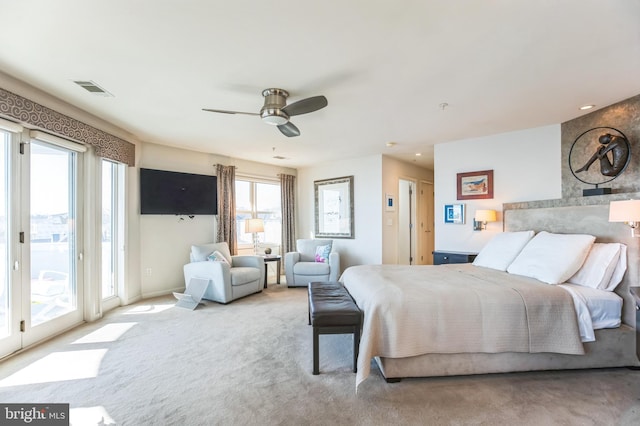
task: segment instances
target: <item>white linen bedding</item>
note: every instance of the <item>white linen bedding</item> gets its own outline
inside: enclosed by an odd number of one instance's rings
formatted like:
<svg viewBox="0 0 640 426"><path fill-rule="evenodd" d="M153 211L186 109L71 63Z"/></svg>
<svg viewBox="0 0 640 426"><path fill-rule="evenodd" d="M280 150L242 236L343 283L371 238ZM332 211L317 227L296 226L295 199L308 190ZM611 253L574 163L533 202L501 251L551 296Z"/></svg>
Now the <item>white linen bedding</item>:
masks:
<svg viewBox="0 0 640 426"><path fill-rule="evenodd" d="M582 342L591 342L595 341L595 335L594 330L605 328L615 328L620 326L621 320L623 299L615 293L574 284L565 283L557 286L562 288L571 294L576 312Z"/></svg>
<svg viewBox="0 0 640 426"><path fill-rule="evenodd" d="M534 279L469 264L453 264L434 266L366 265L349 267L340 278L364 314L364 323L357 368L356 386L369 375L371 359L375 356L398 358L409 357L429 353L449 353L548 352L580 355L584 354L571 295L564 289L542 283Z"/></svg>

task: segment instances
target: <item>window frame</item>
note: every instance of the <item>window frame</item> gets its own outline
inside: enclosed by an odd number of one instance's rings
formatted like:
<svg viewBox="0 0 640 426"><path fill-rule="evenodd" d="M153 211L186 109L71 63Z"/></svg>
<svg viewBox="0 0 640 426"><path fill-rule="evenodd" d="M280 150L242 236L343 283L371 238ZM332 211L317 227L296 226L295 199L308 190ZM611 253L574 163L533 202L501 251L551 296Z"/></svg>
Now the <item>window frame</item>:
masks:
<svg viewBox="0 0 640 426"><path fill-rule="evenodd" d="M236 176L236 183L243 182L249 183L249 194L250 210L239 209L236 204L237 240L237 246L239 251L253 251L253 236L249 237L248 242L243 242L241 238L245 233L244 228L240 223L244 223L244 218L264 218L275 214L278 218L281 230L282 222L282 217L281 202L278 203L278 209L274 211L264 210L257 210L258 194L258 184L275 185L278 189L279 197L281 197L280 190L281 186L279 180L247 176ZM282 239L281 232L277 232L277 241L265 241L265 232L261 232L259 235L260 244L272 247L278 247L278 253L282 245ZM268 222L265 221L265 227Z"/></svg>

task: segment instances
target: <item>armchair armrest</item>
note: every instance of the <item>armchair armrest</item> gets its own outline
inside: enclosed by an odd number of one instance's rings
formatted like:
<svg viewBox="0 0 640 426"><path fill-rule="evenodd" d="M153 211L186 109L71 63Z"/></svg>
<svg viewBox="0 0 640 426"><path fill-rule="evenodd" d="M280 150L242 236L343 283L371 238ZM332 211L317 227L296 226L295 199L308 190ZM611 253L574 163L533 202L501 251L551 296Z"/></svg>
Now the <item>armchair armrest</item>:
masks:
<svg viewBox="0 0 640 426"><path fill-rule="evenodd" d="M217 293L222 297L226 295L231 295L230 265L224 262L202 261L200 262L194 262L186 264L183 267L185 279L185 286L189 283L192 278L203 278L211 281L211 287L213 288L207 290L206 295L210 291Z"/></svg>
<svg viewBox="0 0 640 426"><path fill-rule="evenodd" d="M300 252L289 252L285 253L284 260L284 265L286 280L289 286L293 285L294 281L293 268L296 263L300 261Z"/></svg>
<svg viewBox="0 0 640 426"><path fill-rule="evenodd" d="M329 256L330 275L329 280L333 282L337 282L340 275L340 257L338 252L331 252Z"/></svg>

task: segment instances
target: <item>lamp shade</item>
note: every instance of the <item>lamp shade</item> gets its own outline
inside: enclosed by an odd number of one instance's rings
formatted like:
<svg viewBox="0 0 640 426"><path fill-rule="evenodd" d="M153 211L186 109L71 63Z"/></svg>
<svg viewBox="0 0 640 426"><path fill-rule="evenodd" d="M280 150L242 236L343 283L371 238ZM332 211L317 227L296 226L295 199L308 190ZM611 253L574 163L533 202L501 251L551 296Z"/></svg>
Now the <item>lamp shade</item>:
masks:
<svg viewBox="0 0 640 426"><path fill-rule="evenodd" d="M245 222L245 232L247 233L251 233L264 232L264 223L263 219L257 218L253 218L251 219L247 219Z"/></svg>
<svg viewBox="0 0 640 426"><path fill-rule="evenodd" d="M496 217L496 211L494 210L476 210L474 219L478 222L494 222L497 220Z"/></svg>
<svg viewBox="0 0 640 426"><path fill-rule="evenodd" d="M609 209L609 222L640 222L640 200L624 200L620 201L611 201Z"/></svg>

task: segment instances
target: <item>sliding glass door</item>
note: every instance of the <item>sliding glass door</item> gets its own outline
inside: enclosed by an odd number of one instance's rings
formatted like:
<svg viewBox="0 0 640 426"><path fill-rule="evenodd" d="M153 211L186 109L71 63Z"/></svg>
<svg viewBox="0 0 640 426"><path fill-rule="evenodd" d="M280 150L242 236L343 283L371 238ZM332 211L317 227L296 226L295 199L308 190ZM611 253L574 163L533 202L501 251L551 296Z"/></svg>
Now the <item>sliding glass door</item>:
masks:
<svg viewBox="0 0 640 426"><path fill-rule="evenodd" d="M23 294L24 312L30 312L25 316L28 320L23 325L25 346L44 337L63 330L82 320L82 289L80 285L79 262L82 256L78 249L78 193L77 189L78 173L78 153L71 149L35 140L30 142L28 182L29 190L29 215L28 226L22 231L29 234L23 237L28 247L28 266L23 267L23 281L28 282L29 293Z"/></svg>
<svg viewBox="0 0 640 426"><path fill-rule="evenodd" d="M21 336L18 325L21 309L19 303L17 306L13 303L15 291L18 287L12 280L12 265L11 258L13 253L11 236L12 232L10 208L11 204L10 199L11 190L10 149L12 138L17 137L16 135L0 128L0 358L22 347L21 346Z"/></svg>

